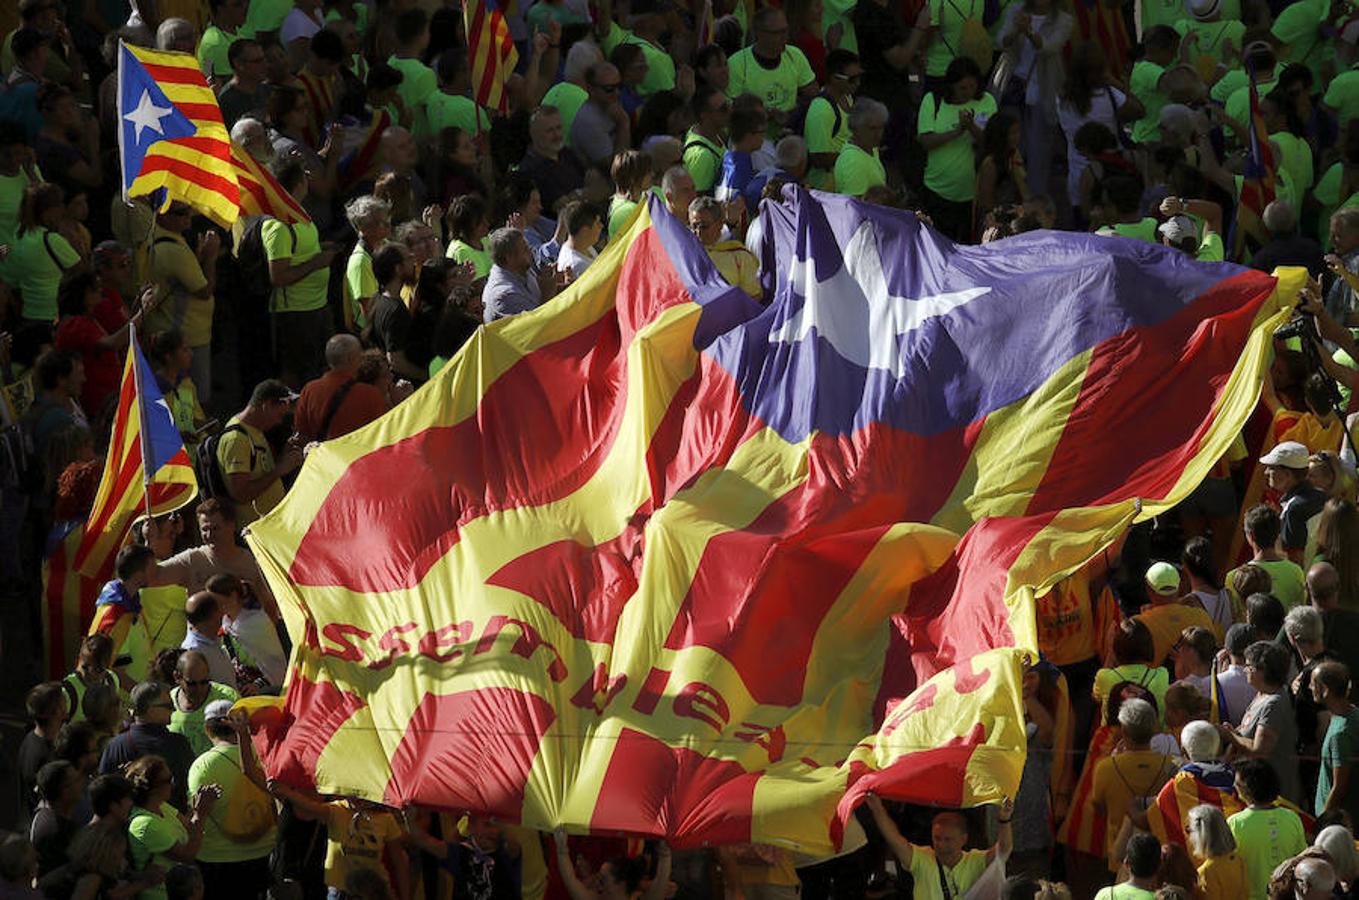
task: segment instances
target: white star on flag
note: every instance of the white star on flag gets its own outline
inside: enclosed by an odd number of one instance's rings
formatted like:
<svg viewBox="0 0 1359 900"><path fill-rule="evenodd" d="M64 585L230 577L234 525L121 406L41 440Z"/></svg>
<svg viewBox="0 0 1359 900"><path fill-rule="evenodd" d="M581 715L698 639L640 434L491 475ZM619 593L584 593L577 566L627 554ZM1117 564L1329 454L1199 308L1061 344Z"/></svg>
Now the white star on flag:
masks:
<svg viewBox="0 0 1359 900"><path fill-rule="evenodd" d="M844 265L825 281L817 280L814 260L795 259L791 266L790 281L805 298L801 306L768 336L770 342L798 343L814 328L819 336L832 345L842 358L866 368L890 371L899 379L905 374L907 360L902 355L900 337L921 327L927 320L945 315L973 298L989 293L990 287L978 287L917 298L893 296L887 286L872 224L865 221L856 231L843 252Z"/></svg>
<svg viewBox="0 0 1359 900"><path fill-rule="evenodd" d="M148 90L143 89L139 103L133 111L122 116L125 120L135 125L134 143L140 144L141 136L144 129L151 129L160 134L165 134L160 122L164 117L171 115L173 109L169 107L158 107L150 98Z"/></svg>

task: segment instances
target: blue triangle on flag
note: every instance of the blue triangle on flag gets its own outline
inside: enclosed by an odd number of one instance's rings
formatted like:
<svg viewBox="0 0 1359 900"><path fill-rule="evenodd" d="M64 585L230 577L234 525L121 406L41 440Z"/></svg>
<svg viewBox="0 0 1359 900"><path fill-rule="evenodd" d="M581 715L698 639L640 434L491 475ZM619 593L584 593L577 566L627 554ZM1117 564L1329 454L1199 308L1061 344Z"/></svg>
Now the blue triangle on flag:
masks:
<svg viewBox="0 0 1359 900"><path fill-rule="evenodd" d="M119 140L121 152L123 187L126 191L141 172L145 155L149 147L159 141L190 137L196 133L196 127L166 94L141 63L126 46L121 46L118 87Z"/></svg>

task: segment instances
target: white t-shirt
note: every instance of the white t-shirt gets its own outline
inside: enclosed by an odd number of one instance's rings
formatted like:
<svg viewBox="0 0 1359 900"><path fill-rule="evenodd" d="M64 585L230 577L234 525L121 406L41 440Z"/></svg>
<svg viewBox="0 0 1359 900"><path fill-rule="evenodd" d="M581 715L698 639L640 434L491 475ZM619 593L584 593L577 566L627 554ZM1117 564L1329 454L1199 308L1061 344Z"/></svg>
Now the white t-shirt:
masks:
<svg viewBox="0 0 1359 900"><path fill-rule="evenodd" d="M1247 681L1245 666L1231 665L1227 671L1219 673L1218 678L1219 689L1225 702L1228 721L1234 725L1239 725L1247 709L1256 696L1256 691Z"/></svg>
<svg viewBox="0 0 1359 900"><path fill-rule="evenodd" d="M318 10L314 17L308 15L304 10L294 8L285 18L280 30L280 42L285 48L296 39L309 39L324 27L324 21Z"/></svg>
<svg viewBox="0 0 1359 900"><path fill-rule="evenodd" d="M1074 142L1076 132L1089 121L1104 124L1116 137L1119 132L1117 109L1123 105L1126 99L1125 94L1116 88L1099 88L1094 94L1088 113L1083 115L1067 101L1061 101L1058 105L1058 121L1067 139L1068 161L1068 194L1074 206L1078 201L1080 180L1089 162L1076 151Z"/></svg>
<svg viewBox="0 0 1359 900"><path fill-rule="evenodd" d="M573 274L572 278L579 278L598 255L592 247L586 254L568 245L563 245L559 253L556 266L557 272L564 272L569 269Z"/></svg>
<svg viewBox="0 0 1359 900"><path fill-rule="evenodd" d="M234 620L223 617L223 627L247 662L256 666L273 687L281 687L286 676L287 658L272 621L262 610L243 609Z"/></svg>

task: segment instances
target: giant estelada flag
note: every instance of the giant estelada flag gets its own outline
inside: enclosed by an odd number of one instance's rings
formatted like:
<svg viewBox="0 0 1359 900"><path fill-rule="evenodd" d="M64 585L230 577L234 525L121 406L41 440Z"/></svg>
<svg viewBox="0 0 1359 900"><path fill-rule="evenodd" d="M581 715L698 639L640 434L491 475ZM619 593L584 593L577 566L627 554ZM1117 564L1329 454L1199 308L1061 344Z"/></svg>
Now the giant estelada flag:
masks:
<svg viewBox="0 0 1359 900"><path fill-rule="evenodd" d="M842 845L848 819L865 792L923 803L969 806L1015 794L1024 757L1021 667L1037 653L1032 598L1096 553L1138 517L1157 514L1187 494L1226 450L1256 401L1271 329L1303 276L1275 277L1130 240L1036 232L983 247L954 246L904 212L802 192L762 214L780 279L767 309L723 282L697 241L654 200L563 295L534 312L485 326L433 382L376 423L314 450L285 502L253 526L250 541L282 605L296 648L282 711L256 735L271 776L384 803L486 811L534 827L664 836L677 845L758 841L821 854Z"/></svg>

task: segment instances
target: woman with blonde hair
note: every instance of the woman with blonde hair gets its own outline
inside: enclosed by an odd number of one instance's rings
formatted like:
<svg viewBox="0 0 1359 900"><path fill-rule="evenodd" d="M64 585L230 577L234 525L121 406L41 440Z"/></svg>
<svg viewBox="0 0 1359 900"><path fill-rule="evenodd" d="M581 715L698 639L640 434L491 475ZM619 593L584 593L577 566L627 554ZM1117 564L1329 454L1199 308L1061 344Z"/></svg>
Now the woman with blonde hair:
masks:
<svg viewBox="0 0 1359 900"><path fill-rule="evenodd" d="M1248 895L1246 884L1247 876L1245 863L1238 853L1235 839L1220 808L1209 804L1200 804L1189 811L1186 827L1189 847L1196 860L1201 860L1198 867L1198 886L1204 900L1239 900Z"/></svg>
<svg viewBox="0 0 1359 900"><path fill-rule="evenodd" d="M1313 486L1325 492L1331 497L1343 499L1353 499L1355 495L1355 487L1354 478L1342 462L1338 454L1327 449L1310 455L1307 479Z"/></svg>

